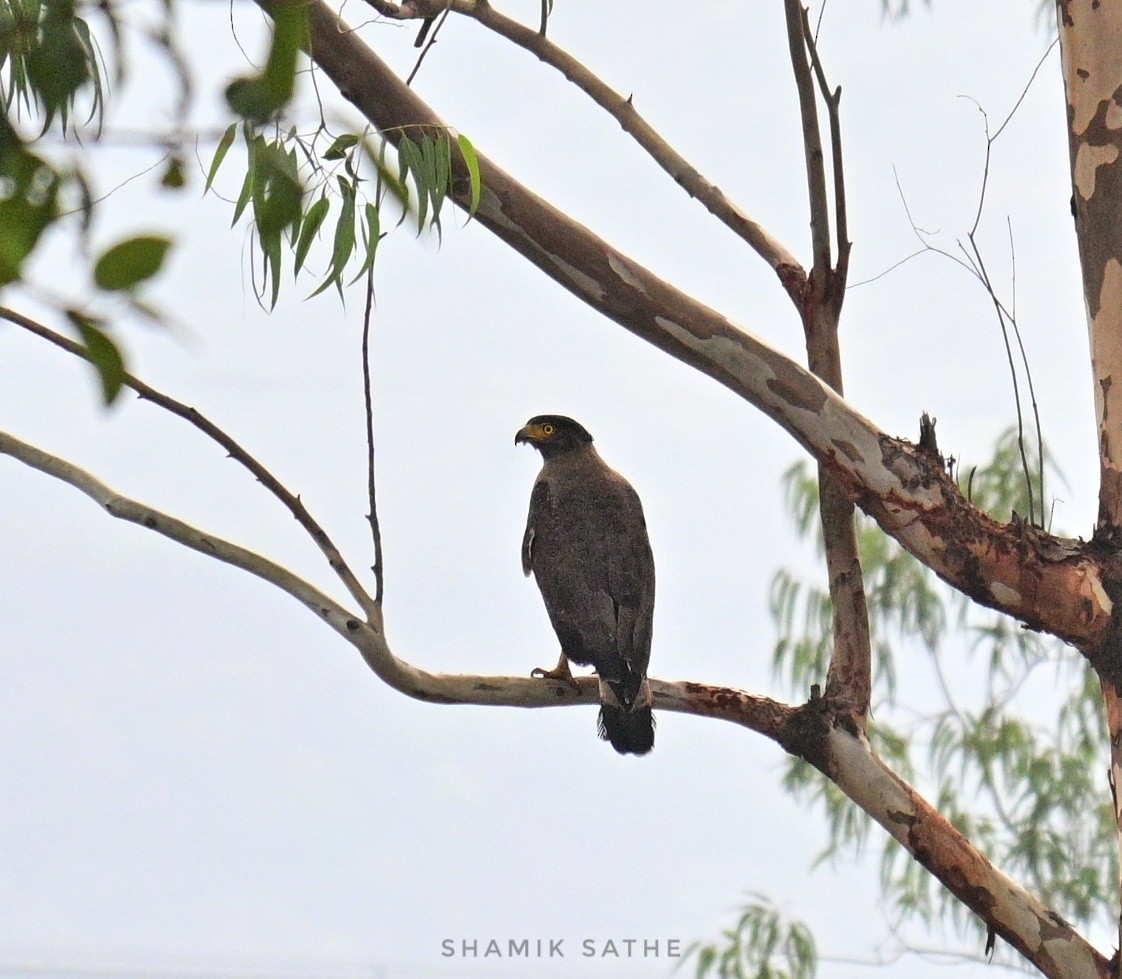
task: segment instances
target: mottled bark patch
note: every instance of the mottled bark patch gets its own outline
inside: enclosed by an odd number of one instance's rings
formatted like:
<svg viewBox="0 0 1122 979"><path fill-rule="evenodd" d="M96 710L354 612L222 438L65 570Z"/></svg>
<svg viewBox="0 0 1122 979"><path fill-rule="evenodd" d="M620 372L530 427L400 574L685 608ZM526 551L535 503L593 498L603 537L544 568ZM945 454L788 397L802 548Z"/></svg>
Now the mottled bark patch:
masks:
<svg viewBox="0 0 1122 979"><path fill-rule="evenodd" d="M833 446L855 464L859 464L864 461L864 457L853 443L846 440L842 440L834 439L832 442Z"/></svg>
<svg viewBox="0 0 1122 979"><path fill-rule="evenodd" d="M832 776L827 740L830 730L836 719L827 699L817 696L796 709L787 720L779 739L781 746L791 754L805 760L828 777Z"/></svg>
<svg viewBox="0 0 1122 979"><path fill-rule="evenodd" d="M825 406L828 396L824 387L810 379L806 372L784 357L777 355L764 358L773 375L766 381L768 389L783 401L795 407L817 414L821 412Z"/></svg>

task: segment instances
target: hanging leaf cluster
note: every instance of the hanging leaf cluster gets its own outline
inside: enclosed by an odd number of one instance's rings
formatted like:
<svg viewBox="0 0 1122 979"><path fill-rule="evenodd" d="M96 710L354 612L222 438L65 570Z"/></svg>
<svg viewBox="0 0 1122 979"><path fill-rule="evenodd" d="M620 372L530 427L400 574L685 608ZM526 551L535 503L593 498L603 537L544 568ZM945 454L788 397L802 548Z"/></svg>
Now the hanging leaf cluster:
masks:
<svg viewBox="0 0 1122 979"><path fill-rule="evenodd" d="M873 643L875 688L869 738L876 751L907 780L932 787L932 803L1004 870L1021 879L1052 908L1083 927L1110 921L1117 862L1109 800L1101 783L1101 750L1107 739L1094 675L1081 656L1055 639L1028 630L1008 617L980 608L942 582L865 517L858 516L859 546L866 583ZM826 589L782 568L773 579L770 608L779 632L774 654L774 670L795 697L824 682L832 640L831 606ZM887 836L880 864L885 897L900 920L952 920L968 932L978 927L976 920L891 838ZM800 799L821 809L828 820L829 841L819 859L835 859L858 852L868 841L872 822L812 766L790 759L784 785ZM966 471L961 488L979 506L1001 521L1027 511L1028 494L1016 431L1012 428L998 439L990 462ZM821 539L817 515L818 481L810 466L800 462L785 474L788 505L800 537ZM1032 457L1029 472L1056 471L1046 453L1043 467ZM899 702L903 686L912 703L924 702L920 711ZM1084 868L1073 878L1070 867ZM918 699L918 687L930 693Z"/></svg>
<svg viewBox="0 0 1122 979"><path fill-rule="evenodd" d="M394 203L398 226L409 218L419 231L442 233L441 218L448 195L458 186L455 161L462 164L470 210L477 208L482 191L478 159L468 137L422 132L415 139L402 134L395 150L387 139L367 132L340 134L322 147L327 132L322 128L306 138L293 128L267 139L252 123L232 124L223 134L209 168L205 187L210 190L240 131L248 165L234 209L234 224L250 209L256 243L260 249L263 292L272 308L279 297L285 253L291 253L293 277L306 269L310 253L322 234L331 241L327 266L311 297L333 286L341 296L344 286L366 277L373 267L379 242L384 237L382 211L387 202Z"/></svg>

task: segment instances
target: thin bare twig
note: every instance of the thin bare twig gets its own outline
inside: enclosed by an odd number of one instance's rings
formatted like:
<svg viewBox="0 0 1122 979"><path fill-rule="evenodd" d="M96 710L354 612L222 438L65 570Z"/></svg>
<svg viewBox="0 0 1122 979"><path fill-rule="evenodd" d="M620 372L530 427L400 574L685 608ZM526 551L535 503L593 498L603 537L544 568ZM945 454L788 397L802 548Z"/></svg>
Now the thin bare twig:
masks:
<svg viewBox="0 0 1122 979"><path fill-rule="evenodd" d="M78 466L0 431L0 452L83 492L113 517L134 523L223 563L243 569L288 593L359 650L370 669L392 688L419 700L436 703L532 708L599 704L598 682L595 676L578 677L575 682L546 681L533 677L431 673L395 657L381 629L361 619L293 572L261 555L188 524L164 512L122 495ZM801 709L736 689L689 682L651 679L653 702L657 709L729 721L766 736L782 744L789 733L787 727Z"/></svg>
<svg viewBox="0 0 1122 979"><path fill-rule="evenodd" d="M1003 306L998 300L972 231L968 237L979 278L993 302L1001 331L1012 383L1016 410L1018 434L1018 448L1026 483L1029 508L1029 523L1035 523L1035 498L1024 438L1024 421L1018 376L1009 338L1009 331ZM1043 500L1042 502L1041 525L1043 522ZM1016 329L1015 320L1011 320L1012 326ZM959 247L967 254L960 242Z"/></svg>
<svg viewBox="0 0 1122 979"><path fill-rule="evenodd" d="M635 108L631 99L614 90L568 53L538 32L506 16L489 5L471 0L450 0L448 10L472 19L484 27L527 51L558 71L585 93L617 122L686 193L698 200L705 208L757 252L774 270L794 271L793 280L805 281L805 272L796 256L765 230L762 226L726 197L720 189L705 178L652 127ZM408 2L399 4L384 0L365 0L378 12L390 18L407 19L423 15L418 5Z"/></svg>
<svg viewBox="0 0 1122 979"><path fill-rule="evenodd" d="M450 6L446 3L441 13L435 16L425 17L414 46L423 47L412 70L406 79L405 84L410 85L416 76L425 58L435 43L438 35L448 18L450 11Z"/></svg>
<svg viewBox="0 0 1122 979"><path fill-rule="evenodd" d="M362 340L362 355L368 460L368 494L370 511L368 515L373 541L374 562L371 569L375 578L375 602L382 604L384 590L384 574L381 531L377 507L375 471L375 444L374 440L372 387L369 345L374 295L373 267L367 273L366 300L364 314Z"/></svg>
<svg viewBox="0 0 1122 979"><path fill-rule="evenodd" d="M1040 526L1045 527L1051 523L1050 518L1046 525L1044 513L1045 490L1044 484L1045 453L1038 404L1035 393L1035 388L1031 371L1016 317L1016 260L1014 238L1010 219L1007 215L1007 226L1009 239L1011 270L1011 305L1012 315L1011 319L1026 376L1028 389L1036 428L1038 456L1038 486L1041 498Z"/></svg>
<svg viewBox="0 0 1122 979"><path fill-rule="evenodd" d="M225 449L230 456L245 468L273 495L284 504L317 545L340 580L368 616L378 617L378 606L362 586L326 532L312 517L298 496L289 491L255 458L229 435L196 409L183 404L157 390L130 374L125 374L124 383L140 397L187 421ZM23 314L0 305L0 317L36 335L75 356L88 361L90 357L81 345Z"/></svg>
<svg viewBox="0 0 1122 979"><path fill-rule="evenodd" d="M1039 72L1048 58L1059 43L1059 38L1057 34L1036 65L1018 98L1005 119L998 128L992 137L994 141L998 138L1017 112Z"/></svg>
<svg viewBox="0 0 1122 979"><path fill-rule="evenodd" d="M819 289L826 289L831 269L830 224L826 191L824 156L819 127L814 84L807 54L807 31L804 27L805 13L800 0L784 0L789 51L799 101L803 137L814 261L812 275Z"/></svg>
<svg viewBox="0 0 1122 979"><path fill-rule="evenodd" d="M841 133L840 113L841 87L830 90L817 48L817 27L812 34L806 7L801 9L805 40L821 95L827 106L831 145L831 166L834 188L834 211L837 258L830 285L831 299L837 312L840 313L846 290L851 246L848 235L848 224Z"/></svg>

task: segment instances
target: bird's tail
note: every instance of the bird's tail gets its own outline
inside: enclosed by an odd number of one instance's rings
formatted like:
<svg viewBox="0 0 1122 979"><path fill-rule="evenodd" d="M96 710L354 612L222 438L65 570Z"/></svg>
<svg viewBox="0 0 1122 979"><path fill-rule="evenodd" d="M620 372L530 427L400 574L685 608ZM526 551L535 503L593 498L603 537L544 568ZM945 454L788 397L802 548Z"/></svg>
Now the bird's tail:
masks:
<svg viewBox="0 0 1122 979"><path fill-rule="evenodd" d="M644 755L654 747L654 722L649 685L646 678L632 674L619 681L600 679L601 707L598 720L598 732L601 739L608 741L616 751L622 754Z"/></svg>

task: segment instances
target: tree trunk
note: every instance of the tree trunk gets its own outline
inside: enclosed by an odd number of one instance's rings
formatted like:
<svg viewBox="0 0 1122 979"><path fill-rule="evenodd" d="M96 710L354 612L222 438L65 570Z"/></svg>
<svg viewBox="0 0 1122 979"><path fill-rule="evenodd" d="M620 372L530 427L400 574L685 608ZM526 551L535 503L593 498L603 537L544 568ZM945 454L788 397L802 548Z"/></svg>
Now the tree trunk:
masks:
<svg viewBox="0 0 1122 979"><path fill-rule="evenodd" d="M1114 552L1122 542L1122 218L1122 4L1097 0L1058 0L1057 11L1066 94L1072 183L1072 205L1075 218L1085 303L1088 315L1100 465L1099 509L1094 538ZM1102 682L1110 742L1110 771L1118 836L1122 850L1122 816L1118 788L1122 781L1122 650L1117 614L1112 616L1112 628L1095 662ZM1119 917L1119 943L1122 947L1122 915ZM1112 589L1111 599L1122 597Z"/></svg>

